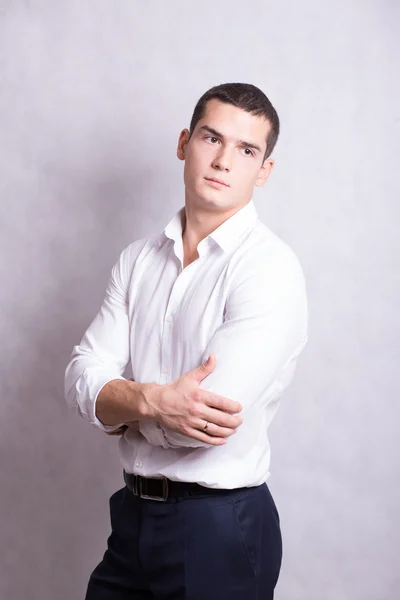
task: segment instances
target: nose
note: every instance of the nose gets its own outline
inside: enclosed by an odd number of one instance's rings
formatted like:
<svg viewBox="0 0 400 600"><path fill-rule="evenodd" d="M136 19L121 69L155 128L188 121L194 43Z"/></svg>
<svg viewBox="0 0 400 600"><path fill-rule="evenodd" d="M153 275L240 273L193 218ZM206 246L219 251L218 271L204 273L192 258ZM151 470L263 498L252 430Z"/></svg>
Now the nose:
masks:
<svg viewBox="0 0 400 600"><path fill-rule="evenodd" d="M231 163L232 161L231 154L228 148L221 148L217 155L215 157L212 164L213 167L222 171L231 171Z"/></svg>

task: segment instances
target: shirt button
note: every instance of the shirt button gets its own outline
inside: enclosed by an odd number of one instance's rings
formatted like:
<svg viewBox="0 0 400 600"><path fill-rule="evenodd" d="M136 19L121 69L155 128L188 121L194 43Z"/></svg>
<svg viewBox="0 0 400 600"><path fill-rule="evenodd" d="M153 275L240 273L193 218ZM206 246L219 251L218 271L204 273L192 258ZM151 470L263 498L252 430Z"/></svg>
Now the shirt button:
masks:
<svg viewBox="0 0 400 600"><path fill-rule="evenodd" d="M165 320L167 320L165 321L169 323L173 320L172 319L171 315L168 315Z"/></svg>
<svg viewBox="0 0 400 600"><path fill-rule="evenodd" d="M168 372L168 368L165 366L162 367L162 372L165 373L167 373Z"/></svg>
<svg viewBox="0 0 400 600"><path fill-rule="evenodd" d="M140 468L141 467L143 466L143 463L140 461L136 463L136 466Z"/></svg>

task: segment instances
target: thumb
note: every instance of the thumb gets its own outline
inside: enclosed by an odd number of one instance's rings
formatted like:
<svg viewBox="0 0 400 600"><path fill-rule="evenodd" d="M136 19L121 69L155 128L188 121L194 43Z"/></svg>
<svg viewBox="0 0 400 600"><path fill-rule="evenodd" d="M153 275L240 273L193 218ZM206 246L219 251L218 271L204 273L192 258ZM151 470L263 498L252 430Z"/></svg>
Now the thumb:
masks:
<svg viewBox="0 0 400 600"><path fill-rule="evenodd" d="M199 383L206 377L215 369L216 363L216 358L214 353L210 353L210 354L206 361L201 365L190 372L192 378Z"/></svg>

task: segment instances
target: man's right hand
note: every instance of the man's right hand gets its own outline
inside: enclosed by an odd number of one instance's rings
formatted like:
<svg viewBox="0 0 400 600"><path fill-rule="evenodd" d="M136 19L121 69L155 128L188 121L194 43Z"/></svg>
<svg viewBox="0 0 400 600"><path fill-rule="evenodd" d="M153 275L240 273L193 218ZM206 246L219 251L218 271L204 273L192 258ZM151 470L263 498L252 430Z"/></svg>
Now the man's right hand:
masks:
<svg viewBox="0 0 400 600"><path fill-rule="evenodd" d="M242 423L242 419L234 414L242 410L240 403L229 398L204 390L199 387L200 382L214 370L216 365L216 357L212 352L207 362L192 370L170 383L161 385L151 385L147 387L145 395L145 410L148 416L171 430L181 433L200 441L214 445L221 445L227 442L226 438L232 435ZM203 430L208 421L207 431Z"/></svg>

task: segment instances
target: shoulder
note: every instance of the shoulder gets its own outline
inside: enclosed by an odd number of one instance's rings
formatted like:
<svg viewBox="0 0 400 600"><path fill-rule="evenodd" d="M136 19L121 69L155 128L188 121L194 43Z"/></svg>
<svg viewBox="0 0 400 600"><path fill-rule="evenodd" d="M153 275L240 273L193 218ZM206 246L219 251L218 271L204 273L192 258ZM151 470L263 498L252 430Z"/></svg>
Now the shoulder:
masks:
<svg viewBox="0 0 400 600"><path fill-rule="evenodd" d="M157 245L159 236L158 234L154 234L133 241L121 251L119 259L124 262L128 263L136 260L142 252L146 249L150 250L152 248Z"/></svg>
<svg viewBox="0 0 400 600"><path fill-rule="evenodd" d="M257 285L282 284L286 283L299 282L304 286L304 273L299 259L293 248L259 220L256 226L245 241L232 269L233 280L238 282L244 279L251 280Z"/></svg>
<svg viewBox="0 0 400 600"><path fill-rule="evenodd" d="M121 279L127 281L131 274L134 267L141 258L145 256L155 248L158 248L158 244L159 234L154 234L133 241L121 251L117 261L114 266L114 270L117 271Z"/></svg>
<svg viewBox="0 0 400 600"><path fill-rule="evenodd" d="M120 260L124 261L125 263L132 264L140 257L144 254L146 254L154 249L159 247L159 234L154 234L135 240L123 249L120 255Z"/></svg>
<svg viewBox="0 0 400 600"><path fill-rule="evenodd" d="M265 226L261 224L246 241L246 246L238 257L236 263L231 272L232 276L229 281L227 299L227 314L248 314L269 317L273 314L277 317L289 320L295 319L300 323L307 323L307 293L305 280L302 267L296 254L290 246Z"/></svg>

